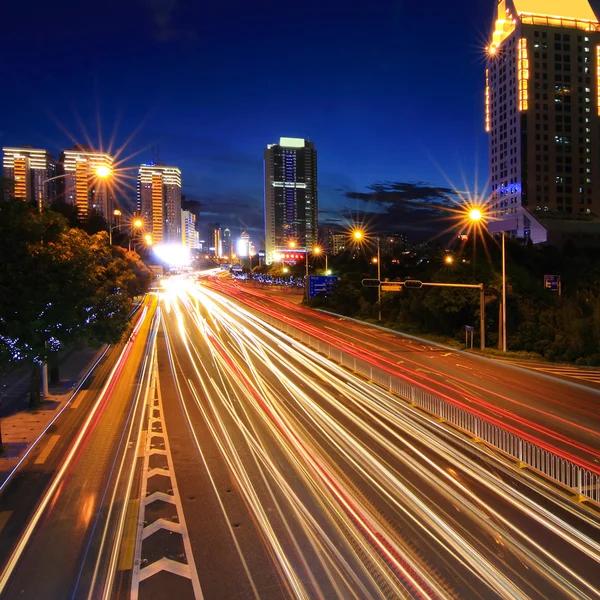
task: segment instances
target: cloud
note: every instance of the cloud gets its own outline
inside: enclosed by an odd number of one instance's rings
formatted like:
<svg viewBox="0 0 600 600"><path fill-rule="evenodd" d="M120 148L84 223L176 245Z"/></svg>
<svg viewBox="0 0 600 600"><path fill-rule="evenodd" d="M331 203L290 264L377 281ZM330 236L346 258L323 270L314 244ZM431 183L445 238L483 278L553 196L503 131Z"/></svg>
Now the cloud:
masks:
<svg viewBox="0 0 600 600"><path fill-rule="evenodd" d="M330 210L323 211L323 222L335 225L361 222L381 231L401 231L407 233L427 234L433 236L448 228L448 209L456 205L456 191L449 188L431 185L424 182L379 182L368 187L366 192L345 191L343 197L349 200L357 200L362 203L362 208L358 210L347 207L336 214Z"/></svg>

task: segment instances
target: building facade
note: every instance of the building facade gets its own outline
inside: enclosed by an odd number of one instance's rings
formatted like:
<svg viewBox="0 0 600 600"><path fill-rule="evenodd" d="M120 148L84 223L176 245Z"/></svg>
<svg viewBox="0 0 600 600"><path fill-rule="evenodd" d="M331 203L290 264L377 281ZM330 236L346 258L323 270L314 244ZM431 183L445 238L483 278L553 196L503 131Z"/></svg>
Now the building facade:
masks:
<svg viewBox="0 0 600 600"><path fill-rule="evenodd" d="M337 255L344 251L349 240L348 234L333 232L335 231L330 231L328 237L328 242L329 250L332 255Z"/></svg>
<svg viewBox="0 0 600 600"><path fill-rule="evenodd" d="M45 208L56 199L57 193L56 185L57 165L53 157L47 150L34 148L29 146L3 148L3 161L4 177L13 182L12 189L7 190L6 196L12 195L16 198L40 204Z"/></svg>
<svg viewBox="0 0 600 600"><path fill-rule="evenodd" d="M180 244L182 240L181 195L181 172L179 168L162 164L142 164L139 169L137 187L138 209L146 225L146 229L151 233L154 244Z"/></svg>
<svg viewBox="0 0 600 600"><path fill-rule="evenodd" d="M63 151L59 158L59 169L63 176L59 181L62 189L61 197L66 202L77 207L79 220L85 220L94 211L102 215L107 221L111 219L114 201L111 192L111 187L109 179L98 176L98 171L104 169L113 170L113 158L107 154L99 152L84 146L76 146L71 149Z"/></svg>
<svg viewBox="0 0 600 600"><path fill-rule="evenodd" d="M181 227L182 235L182 242L183 246L191 250L196 250L200 248L199 234L196 229L196 216L192 211L182 210L181 215L182 223Z"/></svg>
<svg viewBox="0 0 600 600"><path fill-rule="evenodd" d="M317 244L318 234L317 152L313 143L303 139L281 137L279 144L268 145L264 153L265 195L265 247L267 264L275 263L278 254L289 249L291 242L297 251L303 252L310 251Z"/></svg>
<svg viewBox="0 0 600 600"><path fill-rule="evenodd" d="M231 256L234 252L231 232L229 228L225 228L222 232L222 252L223 256Z"/></svg>
<svg viewBox="0 0 600 600"><path fill-rule="evenodd" d="M497 17L488 51L485 98L485 128L489 135L491 200L489 229L492 233L503 231L513 236L538 243L547 241L557 222L572 221L575 228L578 222L594 221L600 211L600 25L587 0L499 0L497 7Z"/></svg>

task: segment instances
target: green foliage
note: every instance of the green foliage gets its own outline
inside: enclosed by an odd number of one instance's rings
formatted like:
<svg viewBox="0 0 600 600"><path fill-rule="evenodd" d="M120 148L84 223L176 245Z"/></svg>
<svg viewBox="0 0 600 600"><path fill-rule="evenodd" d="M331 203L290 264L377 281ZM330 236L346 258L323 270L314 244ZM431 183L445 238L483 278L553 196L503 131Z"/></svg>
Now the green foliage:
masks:
<svg viewBox="0 0 600 600"><path fill-rule="evenodd" d="M60 346L78 343L113 343L119 340L128 323L133 296L144 292L152 276L135 254L108 245L108 236L104 231L91 236L81 229L69 228L66 218L52 210L40 214L34 207L19 201L0 203L0 351L0 365L17 360L25 360L38 365L47 361L51 353L57 351Z"/></svg>
<svg viewBox="0 0 600 600"><path fill-rule="evenodd" d="M569 246L562 251L550 246L524 246L517 241L507 240L507 333L509 349L524 354L541 356L554 361L565 361L593 365L600 364L600 249ZM464 343L464 326L470 325L476 328L476 345L479 326L479 290L443 288L424 288L419 290L404 290L399 293L384 293L382 299L382 316L385 323L392 328L410 333L442 336ZM395 280L418 279L428 282L459 283L484 283L486 292L486 339L489 349L498 343L500 303L502 286L500 246L493 238L487 237L474 248L468 245L454 249L455 263L449 267L435 252L394 267L383 256L381 276ZM324 303L325 308L350 316L366 319L376 316L376 289L361 287L360 279L373 277L373 271L361 255L354 257L348 253L336 260L336 266L342 277L335 294ZM562 276L563 291L562 296L545 289L543 283L544 274L553 274Z"/></svg>

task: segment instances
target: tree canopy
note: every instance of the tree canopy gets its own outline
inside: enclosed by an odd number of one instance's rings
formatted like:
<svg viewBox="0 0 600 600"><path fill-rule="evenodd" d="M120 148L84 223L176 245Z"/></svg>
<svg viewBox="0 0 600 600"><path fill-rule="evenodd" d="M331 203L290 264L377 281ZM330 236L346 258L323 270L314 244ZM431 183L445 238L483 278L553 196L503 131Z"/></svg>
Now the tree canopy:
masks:
<svg viewBox="0 0 600 600"><path fill-rule="evenodd" d="M97 344L118 342L127 326L134 296L144 292L152 275L145 267L136 254L108 244L108 236L105 231L91 235L78 228L70 228L65 217L50 210L40 214L35 207L17 199L0 203L0 337L0 366L22 360L41 366L62 345L81 343Z"/></svg>

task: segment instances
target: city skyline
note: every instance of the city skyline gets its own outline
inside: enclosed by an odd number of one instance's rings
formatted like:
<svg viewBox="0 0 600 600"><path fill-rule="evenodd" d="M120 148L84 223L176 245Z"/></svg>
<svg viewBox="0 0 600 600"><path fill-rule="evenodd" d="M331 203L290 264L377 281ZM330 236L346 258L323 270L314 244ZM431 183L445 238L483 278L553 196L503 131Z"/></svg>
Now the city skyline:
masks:
<svg viewBox="0 0 600 600"><path fill-rule="evenodd" d="M372 190L373 185L423 182L430 191L482 187L487 179L487 140L482 127L485 49L496 2L471 1L455 6L439 1L423 6L398 1L383 4L367 11L335 4L325 9L315 4L323 17L317 25L310 24L313 44L301 50L290 43L298 34L277 33L279 20L293 15L280 10L274 18L270 5L237 9L245 28L224 27L230 11L214 5L199 18L198 9L184 2L174 3L171 11L144 1L141 13L126 2L119 6L117 28L102 60L78 71L77 80L59 70L44 70L39 77L56 91L48 97L35 94L35 79L16 70L9 73L8 85L24 90L25 98L0 98L0 110L11 119L0 126L1 145L30 144L56 151L74 140L85 144L87 135L99 146L98 121L102 132L102 147L108 151L113 130L118 129L112 151L126 144L120 159L128 156L127 167L157 159L178 165L186 175L182 192L188 199L201 201L206 221L217 221L255 233L263 227L262 148L282 135L313 140L320 148L320 222L341 221L357 211L384 215L383 221L428 237L432 212L422 209L423 193L420 187L404 188L400 196L392 186ZM32 33L52 26L75 31L68 40L56 40L60 52L79 36L77 11L70 10L68 2L51 10L40 3L31 26ZM148 90L145 82L152 69L169 67L177 94ZM107 26L115 7L110 5L85 27L88 35ZM286 61L301 65L283 87ZM286 44L287 53L270 59L272 44ZM302 31L310 20L307 16L295 15L295 31ZM19 43L8 30L0 41L6 48ZM33 35L23 54L35 53L39 36ZM6 10L17 20L22 8L12 5ZM211 49L219 49L209 65L203 57ZM142 61L135 59L137 47L145 49ZM134 197L135 173L132 169L130 194ZM73 56L75 70L84 57ZM397 205L408 199L408 208Z"/></svg>

